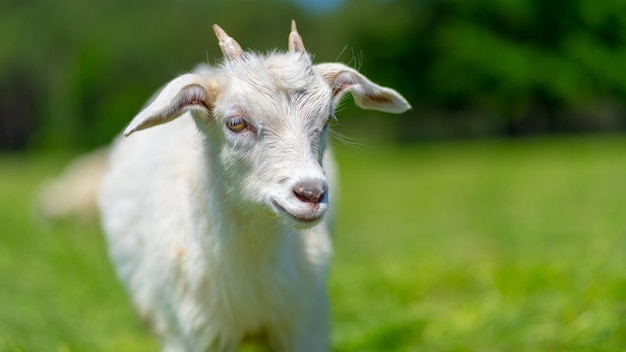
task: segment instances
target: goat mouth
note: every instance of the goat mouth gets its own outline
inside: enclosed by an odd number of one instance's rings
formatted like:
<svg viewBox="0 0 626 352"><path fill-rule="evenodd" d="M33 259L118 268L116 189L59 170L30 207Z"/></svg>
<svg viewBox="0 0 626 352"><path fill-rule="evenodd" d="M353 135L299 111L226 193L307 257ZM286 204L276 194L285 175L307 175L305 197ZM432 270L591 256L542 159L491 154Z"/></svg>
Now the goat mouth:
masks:
<svg viewBox="0 0 626 352"><path fill-rule="evenodd" d="M292 213L287 210L275 200L272 200L272 205L277 209L279 213L282 213L287 215L292 219L300 223L312 224L320 220L325 212L319 210L319 205L315 205L314 210L311 211L311 213L303 215L297 214Z"/></svg>

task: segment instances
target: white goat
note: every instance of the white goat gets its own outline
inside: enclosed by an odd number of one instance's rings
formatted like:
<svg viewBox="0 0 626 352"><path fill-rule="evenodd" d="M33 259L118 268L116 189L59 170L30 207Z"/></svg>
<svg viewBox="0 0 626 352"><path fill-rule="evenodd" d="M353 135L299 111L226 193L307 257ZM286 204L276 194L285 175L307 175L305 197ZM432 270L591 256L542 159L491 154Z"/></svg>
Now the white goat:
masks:
<svg viewBox="0 0 626 352"><path fill-rule="evenodd" d="M275 52L265 55L246 52L216 24L213 28L225 59L220 66L180 76L167 84L153 101L135 117L124 132L125 136L150 127L148 131L116 141L110 156L110 168L104 178L99 201L112 259L139 312L162 338L165 351L235 350L245 338L259 338L275 351L324 351L329 349L329 308L325 284L331 251L328 221L329 191L332 187L332 161L326 149L329 121L334 120L333 111L343 94L350 91L359 107L397 113L410 107L404 98L391 89L378 86L356 71L340 63L313 64L292 21L288 52Z"/></svg>

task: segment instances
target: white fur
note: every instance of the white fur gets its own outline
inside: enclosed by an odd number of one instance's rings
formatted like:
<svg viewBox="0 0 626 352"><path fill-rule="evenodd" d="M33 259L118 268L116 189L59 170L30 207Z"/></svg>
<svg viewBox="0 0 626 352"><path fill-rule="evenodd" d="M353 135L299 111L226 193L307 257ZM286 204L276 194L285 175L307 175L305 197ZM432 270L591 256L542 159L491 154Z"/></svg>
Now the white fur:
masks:
<svg viewBox="0 0 626 352"><path fill-rule="evenodd" d="M68 218L85 219L97 218L98 210L96 201L102 175L107 166L108 148L99 148L72 161L58 177L43 184L37 195L36 204L38 212L46 219Z"/></svg>
<svg viewBox="0 0 626 352"><path fill-rule="evenodd" d="M223 48L226 59L218 68L203 67L173 80L128 126L126 135L151 127L130 137L117 139L110 156L110 168L104 178L99 201L112 259L140 314L162 338L165 351L233 351L247 337L261 337L273 351L324 351L330 348L329 310L325 283L331 252L329 226L332 195L325 194L318 200L303 200L294 191L302 183L335 191L332 156L326 149L328 129L326 124L342 94L350 90L360 106L396 112L410 108L407 102L393 90L377 86L355 71L341 64L312 64L308 55L301 51L260 55L240 51L235 41ZM238 133L229 129L228 122L243 118L249 127ZM301 41L289 46L302 49ZM225 33L216 31L221 42Z"/></svg>

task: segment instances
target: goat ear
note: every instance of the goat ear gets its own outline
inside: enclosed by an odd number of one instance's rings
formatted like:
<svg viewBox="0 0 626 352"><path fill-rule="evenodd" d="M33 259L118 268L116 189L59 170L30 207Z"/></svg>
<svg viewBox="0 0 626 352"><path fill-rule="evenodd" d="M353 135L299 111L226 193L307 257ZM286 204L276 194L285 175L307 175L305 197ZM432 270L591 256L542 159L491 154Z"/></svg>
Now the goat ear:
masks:
<svg viewBox="0 0 626 352"><path fill-rule="evenodd" d="M406 111L411 108L410 104L397 92L390 88L380 86L372 82L366 77L357 71L345 65L338 63L322 63L314 66L317 73L323 77L332 89L333 99L337 105L345 93L350 92L357 106L366 109L375 110L392 113L401 113Z"/></svg>
<svg viewBox="0 0 626 352"><path fill-rule="evenodd" d="M217 89L217 84L209 78L195 74L185 74L169 82L148 105L133 119L124 132L124 136L128 136L134 132L171 121L180 116L184 113L191 110L199 110L208 113L213 104Z"/></svg>

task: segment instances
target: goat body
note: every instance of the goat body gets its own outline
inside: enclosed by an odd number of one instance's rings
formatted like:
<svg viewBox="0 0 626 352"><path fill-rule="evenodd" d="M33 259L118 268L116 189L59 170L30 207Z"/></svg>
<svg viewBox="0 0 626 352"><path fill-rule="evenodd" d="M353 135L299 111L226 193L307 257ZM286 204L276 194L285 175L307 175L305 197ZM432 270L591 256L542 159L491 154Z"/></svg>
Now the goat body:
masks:
<svg viewBox="0 0 626 352"><path fill-rule="evenodd" d="M99 201L111 258L139 313L163 340L165 351L235 350L246 337L262 337L269 347L278 351L324 351L329 349L329 306L326 290L326 277L331 254L329 201L333 199L334 184L332 156L326 149L329 120L334 119L333 111L344 93L351 92L358 106L390 112L402 112L410 106L395 90L378 86L353 69L338 63L313 65L293 24L289 40L289 51L261 55L245 51L218 26L214 26L225 60L218 68L202 67L169 82L152 102L132 120L125 132L126 137L142 129L151 128L128 138L119 137L115 142L110 155L109 169L103 179Z"/></svg>

